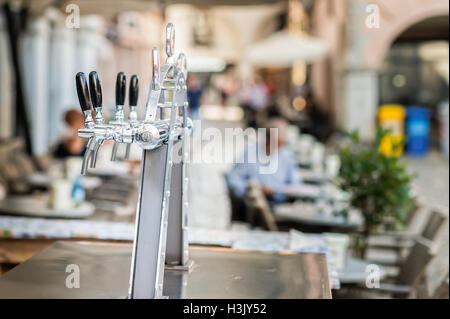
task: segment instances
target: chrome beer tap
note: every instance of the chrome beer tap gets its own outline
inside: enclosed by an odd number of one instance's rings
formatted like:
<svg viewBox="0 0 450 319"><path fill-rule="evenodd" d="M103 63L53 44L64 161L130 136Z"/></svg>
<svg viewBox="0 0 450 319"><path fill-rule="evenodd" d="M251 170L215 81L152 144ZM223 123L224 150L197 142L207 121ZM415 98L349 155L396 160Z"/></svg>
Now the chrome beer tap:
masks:
<svg viewBox="0 0 450 319"><path fill-rule="evenodd" d="M89 88L92 104L95 114L95 123L97 127L105 125L104 120L102 113L102 92L100 82L96 71L92 71L89 75ZM103 145L104 139L95 139L96 142L93 149L93 153L91 157L91 161L90 166L91 168L95 168L97 160L98 152L99 148Z"/></svg>
<svg viewBox="0 0 450 319"><path fill-rule="evenodd" d="M107 128L108 126L104 124L104 119L102 113L102 94L101 87L97 72L93 71L89 74L89 86L88 86L84 72L79 72L76 76L76 84L78 97L85 119L85 129L90 130L97 130L101 128ZM86 175L88 167L94 168L96 165L97 157L99 148L103 145L104 140L101 136L95 135L90 135L88 138L88 142L83 160L81 174ZM95 113L95 122L92 118L92 106Z"/></svg>
<svg viewBox="0 0 450 319"><path fill-rule="evenodd" d="M92 109L89 94L89 90L85 75L82 71L76 74L76 85L77 93L79 101L85 120L85 129L92 129L95 127L95 123L92 117ZM89 161L94 151L95 147L95 136L89 136L85 154L83 160L81 172L84 176L86 174L88 166Z"/></svg>
<svg viewBox="0 0 450 319"><path fill-rule="evenodd" d="M138 124L137 115L137 104L139 91L138 82L138 77L137 75L133 75L130 80L129 93L129 105L130 109L128 119L129 119L129 123L132 127ZM130 155L131 144L126 144L125 160L126 159L128 159Z"/></svg>
<svg viewBox="0 0 450 319"><path fill-rule="evenodd" d="M115 91L116 97L116 109L114 117L114 120L109 123L118 126L122 126L126 125L124 117L124 106L126 90L126 77L124 72L118 72L116 80L116 87ZM117 152L119 147L119 143L115 142L112 150L111 157L111 161L115 161L117 158Z"/></svg>
<svg viewBox="0 0 450 319"><path fill-rule="evenodd" d="M145 150L143 154L137 216L136 232L133 251L129 298L161 298L163 294L163 281L165 268L171 268L186 272L192 264L188 255L187 224L187 212L188 206L187 190L188 182L186 166L187 158L187 141L192 128L192 122L187 116L187 93L186 80L187 72L184 54L180 54L179 59L174 61L174 45L175 33L173 25L169 23L166 28L166 62L160 67L160 59L157 48L152 49L152 62L153 68L152 79L146 105L146 112L144 123L166 123L169 127L164 144L154 150ZM181 158L175 157L174 149L181 144Z"/></svg>

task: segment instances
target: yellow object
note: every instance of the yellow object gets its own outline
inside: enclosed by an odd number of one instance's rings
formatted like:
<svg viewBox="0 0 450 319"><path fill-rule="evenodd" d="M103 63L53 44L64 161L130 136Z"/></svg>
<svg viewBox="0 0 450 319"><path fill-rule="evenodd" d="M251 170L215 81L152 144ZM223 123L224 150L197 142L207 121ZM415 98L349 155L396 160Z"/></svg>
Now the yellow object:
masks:
<svg viewBox="0 0 450 319"><path fill-rule="evenodd" d="M389 155L401 155L403 151L404 128L405 114L405 110L402 105L390 104L386 104L379 107L378 114L379 124L385 129L391 130L391 133L386 135L381 142L380 148L380 152Z"/></svg>

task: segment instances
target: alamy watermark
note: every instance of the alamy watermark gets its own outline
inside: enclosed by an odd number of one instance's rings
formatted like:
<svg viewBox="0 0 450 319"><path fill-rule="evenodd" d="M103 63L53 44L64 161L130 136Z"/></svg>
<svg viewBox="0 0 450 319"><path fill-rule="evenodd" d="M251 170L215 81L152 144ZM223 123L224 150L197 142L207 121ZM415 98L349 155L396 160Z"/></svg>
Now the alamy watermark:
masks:
<svg viewBox="0 0 450 319"><path fill-rule="evenodd" d="M278 162L279 136L278 128L246 128L245 130L241 128L226 128L223 130L213 127L209 127L202 129L202 123L200 120L194 121L194 130L183 155L182 151L182 143L175 143L174 150L173 162L178 163L183 160L187 163L225 164L256 164L259 174L272 174L276 172L278 168Z"/></svg>
<svg viewBox="0 0 450 319"><path fill-rule="evenodd" d="M78 5L74 4L68 4L65 9L65 12L68 14L66 18L65 23L66 27L70 29L79 28L80 28L80 9Z"/></svg>
<svg viewBox="0 0 450 319"><path fill-rule="evenodd" d="M378 5L376 4L368 4L365 9L365 10L368 15L366 16L365 23L366 27L370 29L379 29L380 27L380 9Z"/></svg>
<svg viewBox="0 0 450 319"><path fill-rule="evenodd" d="M76 264L70 264L66 266L65 272L70 274L66 277L65 283L66 287L67 288L71 289L76 288L80 288L80 269L78 265Z"/></svg>
<svg viewBox="0 0 450 319"><path fill-rule="evenodd" d="M380 283L381 271L379 266L375 264L370 264L366 266L365 272L368 274L366 278L366 282L365 283L367 288L372 289L380 288Z"/></svg>

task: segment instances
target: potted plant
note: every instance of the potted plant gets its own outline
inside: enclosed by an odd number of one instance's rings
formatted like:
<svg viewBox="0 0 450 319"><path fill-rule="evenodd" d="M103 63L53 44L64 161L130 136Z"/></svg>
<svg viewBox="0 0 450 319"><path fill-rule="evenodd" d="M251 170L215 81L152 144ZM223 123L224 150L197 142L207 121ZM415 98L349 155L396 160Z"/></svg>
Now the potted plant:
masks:
<svg viewBox="0 0 450 319"><path fill-rule="evenodd" d="M350 194L350 206L359 210L364 218L364 225L362 233L358 236L355 245L357 255L364 257L367 246L367 241L370 235L382 230L402 229L405 215L414 208L415 200L411 193L411 185L412 177L407 171L404 164L398 156L385 154L380 151L380 143L388 132L380 127L377 131L374 143L369 144L361 142L357 131L349 133L349 142L339 149L341 164L338 180L339 186Z"/></svg>

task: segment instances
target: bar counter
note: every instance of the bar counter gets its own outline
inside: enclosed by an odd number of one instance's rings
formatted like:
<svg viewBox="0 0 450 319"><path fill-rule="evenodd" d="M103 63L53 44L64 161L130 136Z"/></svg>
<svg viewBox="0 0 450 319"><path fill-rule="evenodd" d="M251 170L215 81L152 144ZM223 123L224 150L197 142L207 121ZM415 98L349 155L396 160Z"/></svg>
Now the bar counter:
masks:
<svg viewBox="0 0 450 319"><path fill-rule="evenodd" d="M190 255L193 265L189 272L180 270L166 269L164 280L164 295L170 298L262 298L332 298L328 278L326 258L324 254L308 253L282 253L243 251L225 248L201 247L190 247ZM127 297L132 248L132 244L120 244L81 242L70 242L58 241L0 277L0 298L116 298L121 299ZM73 264L79 267L80 288L68 288L65 283L71 272L66 272L66 267Z"/></svg>

